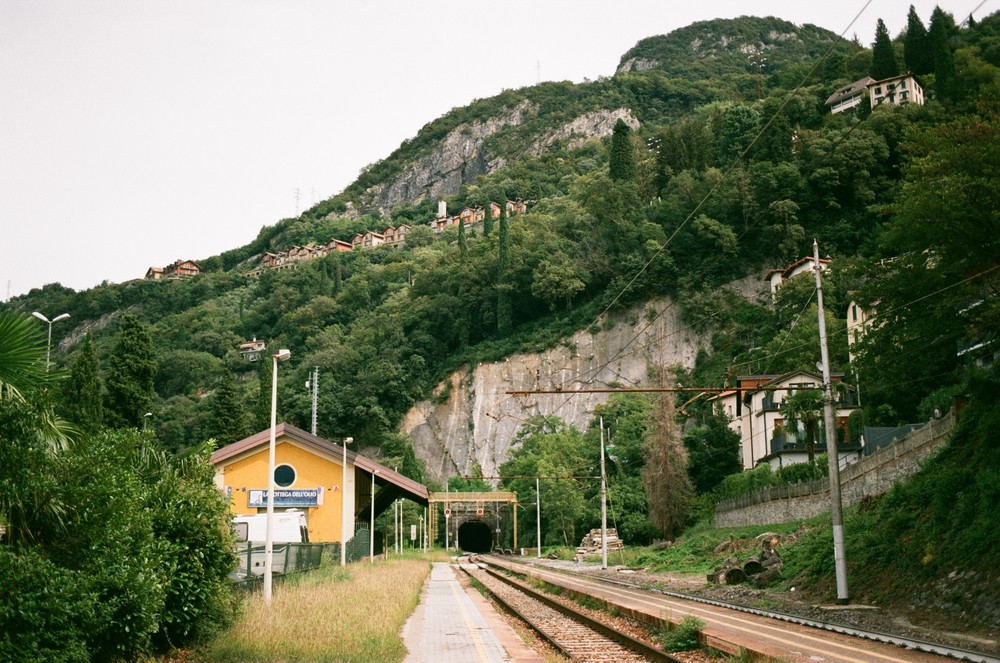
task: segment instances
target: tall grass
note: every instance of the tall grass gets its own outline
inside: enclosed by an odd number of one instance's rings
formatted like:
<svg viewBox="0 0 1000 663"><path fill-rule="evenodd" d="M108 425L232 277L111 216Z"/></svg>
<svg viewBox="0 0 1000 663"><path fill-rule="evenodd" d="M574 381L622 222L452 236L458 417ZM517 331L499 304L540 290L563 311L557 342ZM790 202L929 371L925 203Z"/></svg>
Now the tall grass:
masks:
<svg viewBox="0 0 1000 663"><path fill-rule="evenodd" d="M407 651L399 634L403 625L416 606L422 586L430 571L428 558L396 558L372 564L361 562L342 569L336 566L328 567L276 586L270 607L265 606L260 593L247 597L241 617L235 625L197 654L198 660L218 662L367 662L402 661Z"/></svg>

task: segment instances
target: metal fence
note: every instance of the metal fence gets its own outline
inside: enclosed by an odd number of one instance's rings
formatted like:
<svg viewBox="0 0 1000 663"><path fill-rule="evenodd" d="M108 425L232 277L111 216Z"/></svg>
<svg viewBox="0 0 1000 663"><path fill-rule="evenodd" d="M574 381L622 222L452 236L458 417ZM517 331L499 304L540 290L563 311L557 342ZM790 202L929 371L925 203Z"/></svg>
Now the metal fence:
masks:
<svg viewBox="0 0 1000 663"><path fill-rule="evenodd" d="M272 546L272 574L278 576L320 568L324 558L330 560L339 560L339 543L279 543ZM265 545L252 545L248 542L237 543L236 553L239 561L233 576L235 581L245 588L251 589L261 584L265 566Z"/></svg>

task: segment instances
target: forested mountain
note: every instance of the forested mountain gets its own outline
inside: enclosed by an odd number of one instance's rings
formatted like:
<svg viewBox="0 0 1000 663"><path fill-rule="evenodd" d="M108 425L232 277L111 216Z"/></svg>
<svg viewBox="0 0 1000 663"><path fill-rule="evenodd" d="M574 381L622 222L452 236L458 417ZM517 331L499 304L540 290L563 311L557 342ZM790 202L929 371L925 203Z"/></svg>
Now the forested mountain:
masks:
<svg viewBox="0 0 1000 663"><path fill-rule="evenodd" d="M823 103L832 92L872 71L873 52L817 27L752 17L704 22L642 41L623 55L617 75L588 83L549 82L475 101L434 120L339 194L301 214L264 228L251 244L199 260L203 274L190 280L111 283L78 293L55 284L11 300L2 310L71 313L70 320L55 326L53 361L69 372L86 360L97 366L108 421L146 421L169 451L187 448L212 435L225 443L266 425L268 362L248 363L238 354L238 344L255 337L294 353L281 372L281 417L308 429L311 398L301 386L315 366L320 368L319 434L333 438L348 434L420 478L423 469L398 425L406 412L457 368L554 346L574 332L609 324L615 313L656 296L673 297L693 329L712 338L688 380L720 386L739 374L815 366L812 289L784 288L775 307L720 287L810 255L813 237L833 263L826 295L836 368L857 376L864 390L867 422L886 424L910 422L946 399L963 377L966 360L955 348L982 346L996 327L996 209L997 109L1000 102L1000 41L996 16L959 28L950 14L936 12L919 47L936 55L920 79L930 98L924 106L859 108L832 116ZM114 354L128 312L148 331L154 372L145 411L125 413L113 390ZM405 246L354 250L247 277L262 254L404 224L413 226ZM428 227L443 197L450 211L510 199L528 200L528 212L463 232L450 226L437 238ZM849 292L883 314L857 366L848 366L843 331ZM67 386L59 408L65 417L79 419L81 391ZM916 48L901 38L892 45L901 66ZM695 420L708 415L697 403L684 411Z"/></svg>

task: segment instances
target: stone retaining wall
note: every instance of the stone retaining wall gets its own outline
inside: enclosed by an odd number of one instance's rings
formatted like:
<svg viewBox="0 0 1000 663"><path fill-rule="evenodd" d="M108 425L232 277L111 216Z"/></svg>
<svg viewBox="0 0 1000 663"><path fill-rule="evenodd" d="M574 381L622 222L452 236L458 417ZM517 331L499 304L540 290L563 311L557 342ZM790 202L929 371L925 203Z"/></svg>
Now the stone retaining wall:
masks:
<svg viewBox="0 0 1000 663"><path fill-rule="evenodd" d="M919 471L926 459L935 452L949 439L956 420L953 410L942 418L932 420L925 425L870 456L865 456L859 461L842 469L840 473L842 504L846 507L859 503L864 497L886 493L896 482L904 480ZM735 527L786 522L810 518L829 511L830 507L828 479L813 482L768 488L749 495L716 504L714 521L715 527Z"/></svg>

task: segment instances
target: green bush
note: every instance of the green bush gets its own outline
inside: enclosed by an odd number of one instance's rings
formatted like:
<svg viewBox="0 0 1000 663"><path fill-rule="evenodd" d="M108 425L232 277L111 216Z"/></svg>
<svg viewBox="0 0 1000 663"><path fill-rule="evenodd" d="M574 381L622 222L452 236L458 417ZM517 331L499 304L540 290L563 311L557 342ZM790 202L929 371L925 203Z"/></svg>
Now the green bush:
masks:
<svg viewBox="0 0 1000 663"><path fill-rule="evenodd" d="M148 491L147 504L153 515L152 523L160 566L165 582L165 600L154 642L159 649L202 642L230 624L235 614L236 590L228 578L237 561L233 551L233 535L229 523L228 503L213 483L213 469L208 458L210 450L206 448L203 452L187 459L180 471L165 468Z"/></svg>
<svg viewBox="0 0 1000 663"><path fill-rule="evenodd" d="M11 546L0 545L0 623L0 660L24 663L66 663L91 660L87 634L96 623L96 597L90 592L90 582L86 575L60 567L30 548L18 550Z"/></svg>
<svg viewBox="0 0 1000 663"><path fill-rule="evenodd" d="M700 632L705 626L704 622L697 618L689 615L684 617L677 625L666 623L659 635L661 643L665 650L669 652L678 652L700 648L699 636Z"/></svg>

